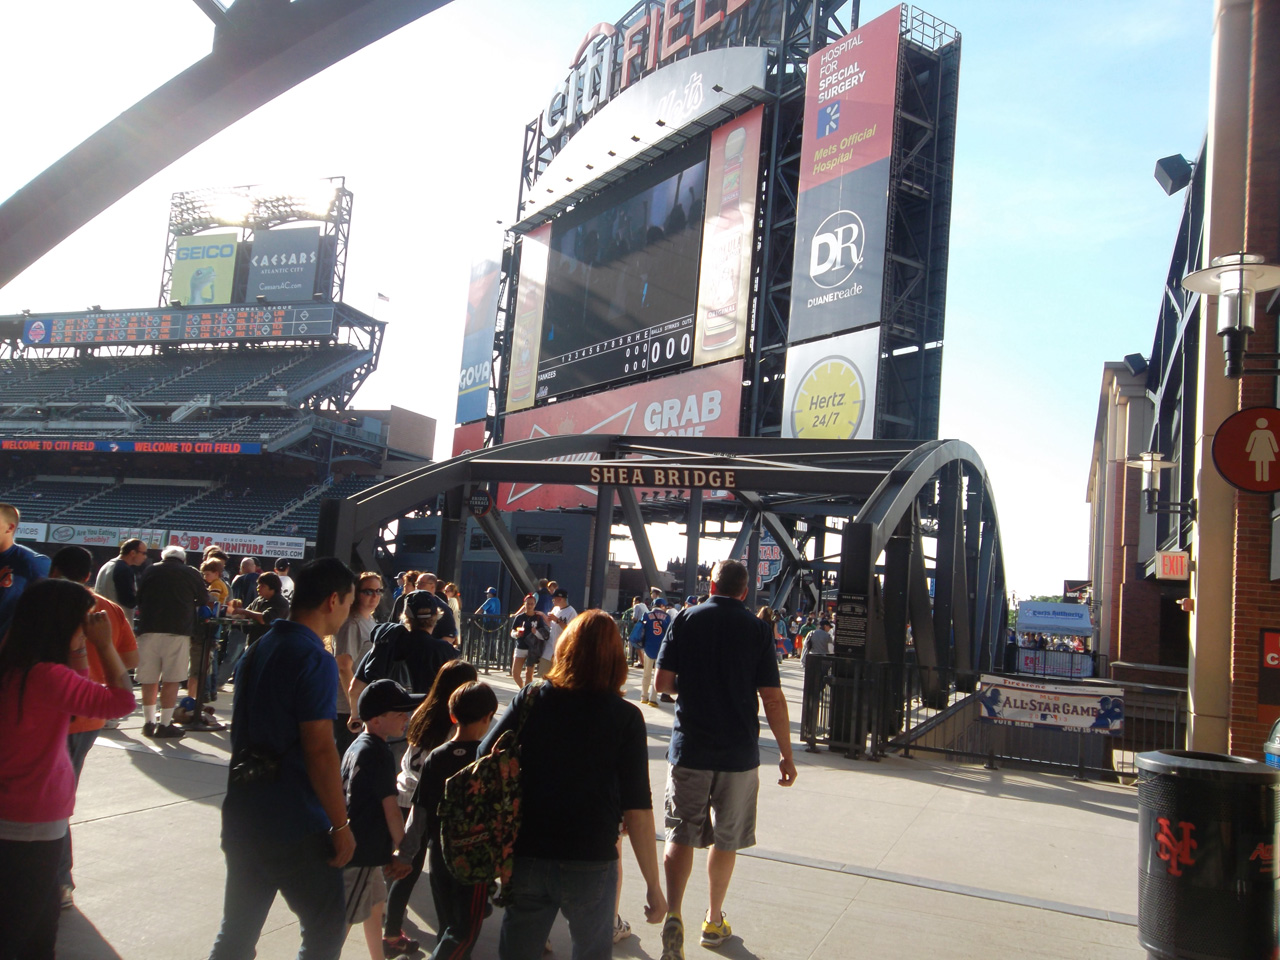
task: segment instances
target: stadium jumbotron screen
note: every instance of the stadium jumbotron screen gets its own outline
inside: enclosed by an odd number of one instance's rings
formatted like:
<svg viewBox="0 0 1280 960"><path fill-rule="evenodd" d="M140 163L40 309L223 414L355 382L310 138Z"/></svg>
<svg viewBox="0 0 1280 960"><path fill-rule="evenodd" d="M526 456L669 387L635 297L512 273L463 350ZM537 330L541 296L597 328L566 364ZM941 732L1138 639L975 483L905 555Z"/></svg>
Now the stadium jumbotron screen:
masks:
<svg viewBox="0 0 1280 960"><path fill-rule="evenodd" d="M635 376L654 370L687 366L691 364L700 248L706 190L706 148L693 154L683 152L632 183L630 192L612 192L553 223L539 355L537 396L539 400Z"/></svg>

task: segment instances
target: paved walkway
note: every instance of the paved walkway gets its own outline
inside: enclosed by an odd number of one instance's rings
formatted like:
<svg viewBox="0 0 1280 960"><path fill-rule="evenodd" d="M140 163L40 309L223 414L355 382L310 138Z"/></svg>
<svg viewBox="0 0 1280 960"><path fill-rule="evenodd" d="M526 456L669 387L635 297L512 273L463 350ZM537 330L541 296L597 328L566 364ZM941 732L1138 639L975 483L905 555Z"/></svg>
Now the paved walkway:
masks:
<svg viewBox="0 0 1280 960"><path fill-rule="evenodd" d="M757 846L741 854L725 908L735 935L718 953L733 960L811 958L989 958L1144 958L1136 938L1136 789L1045 774L998 771L915 758L862 762L796 748L799 779L790 790L774 786L775 751L766 731ZM220 804L226 786L227 734L193 734L174 744L143 739L137 714L116 731L104 731L87 760L73 822L77 906L63 913L59 953L70 960L203 960L220 923L225 868L218 845ZM640 873L626 850L622 914L638 934L615 947L614 957L657 958L661 953L658 928L644 925ZM257 956L270 960L293 958L298 944L296 920L279 899L265 927ZM643 708L649 723L652 787L660 809L672 707ZM699 853L685 903L689 960L713 956L698 945L696 916L706 905L705 856ZM428 943L435 919L425 877L411 900L408 927ZM782 665L796 735L801 676L797 663ZM475 949L476 958L496 957L497 913ZM561 919L552 934L555 958L570 957L569 933ZM362 960L367 954L358 928L348 937L343 960ZM504 701L515 690L509 678L489 677Z"/></svg>

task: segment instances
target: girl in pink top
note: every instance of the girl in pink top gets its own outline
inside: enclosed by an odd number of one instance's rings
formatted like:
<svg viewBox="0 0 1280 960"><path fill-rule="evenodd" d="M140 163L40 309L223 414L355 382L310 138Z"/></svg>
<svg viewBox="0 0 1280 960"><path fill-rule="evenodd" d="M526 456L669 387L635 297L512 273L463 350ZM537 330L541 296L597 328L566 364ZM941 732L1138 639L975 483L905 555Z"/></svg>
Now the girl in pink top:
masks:
<svg viewBox="0 0 1280 960"><path fill-rule="evenodd" d="M17 603L9 632L0 644L0 864L0 941L3 957L53 958L60 907L56 878L62 843L75 800L75 778L66 746L67 729L72 716L115 718L130 714L135 705L130 678L112 642L111 629L106 613L93 613L94 596L81 585L67 580L40 580L27 587ZM87 646L92 642L109 683L107 687L88 679Z"/></svg>

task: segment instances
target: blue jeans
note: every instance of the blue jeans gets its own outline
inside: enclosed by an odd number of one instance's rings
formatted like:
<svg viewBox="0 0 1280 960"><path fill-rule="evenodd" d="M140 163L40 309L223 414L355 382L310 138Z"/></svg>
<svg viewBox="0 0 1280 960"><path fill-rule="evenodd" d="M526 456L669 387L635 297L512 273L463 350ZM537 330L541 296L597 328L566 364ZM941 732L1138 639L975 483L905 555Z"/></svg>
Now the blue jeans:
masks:
<svg viewBox="0 0 1280 960"><path fill-rule="evenodd" d="M98 735L98 730L68 734L67 743L68 751L73 767L77 787L87 754L95 742ZM71 874L73 859L70 827L65 834L59 865L57 882L59 886L74 886Z"/></svg>
<svg viewBox="0 0 1280 960"><path fill-rule="evenodd" d="M228 681L237 667L246 646L246 633L241 629L232 627L228 630L225 650L225 654L220 660L217 667L214 682L215 689Z"/></svg>
<svg viewBox="0 0 1280 960"><path fill-rule="evenodd" d="M287 845L223 841L227 870L222 924L209 960L252 960L264 922L278 892L300 920L301 944L297 960L338 960L347 932L344 909L344 888L341 870L329 866L327 860L332 854L328 836L317 834Z"/></svg>
<svg viewBox="0 0 1280 960"><path fill-rule="evenodd" d="M572 941L572 960L608 960L612 955L612 937L615 918L615 900L618 878L617 861L557 861L517 856L514 863L511 885L512 897L505 911L499 937L499 960L541 960L544 946L558 912L563 912L569 924Z"/></svg>

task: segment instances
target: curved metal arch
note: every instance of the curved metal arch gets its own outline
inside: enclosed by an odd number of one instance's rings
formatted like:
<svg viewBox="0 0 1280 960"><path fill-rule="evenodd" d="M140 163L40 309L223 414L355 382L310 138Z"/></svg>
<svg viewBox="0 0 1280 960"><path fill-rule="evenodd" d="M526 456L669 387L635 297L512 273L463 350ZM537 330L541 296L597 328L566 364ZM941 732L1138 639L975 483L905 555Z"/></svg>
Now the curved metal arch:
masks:
<svg viewBox="0 0 1280 960"><path fill-rule="evenodd" d="M212 52L161 86L94 133L0 204L0 288L108 207L197 146L262 105L342 59L444 5L450 0L308 0L294 4L284 0L241 0L227 9L200 3L217 25Z"/></svg>
<svg viewBox="0 0 1280 960"><path fill-rule="evenodd" d="M873 654L899 662L907 623L911 622L922 663L980 670L996 648L1005 609L1003 560L993 491L982 460L969 444L955 439L916 443L895 441L808 441L765 438L680 438L577 434L515 441L426 466L323 507L318 552L356 559L366 569L373 568L379 532L390 522L444 496L440 571L449 576L461 558L467 494L492 483L524 481L551 484L582 484L587 462L639 456L647 467L734 469L738 499L751 516L759 516L781 544L791 538L783 518L796 500L824 499L858 508L846 534L842 580L871 600L869 646ZM515 580L528 587L534 579L500 517L492 514L477 519ZM940 494L936 501L939 550L933 573L937 596L929 598L921 537L920 506L936 483ZM633 530L641 523L637 506L624 498L624 517ZM612 501L612 488L602 488L597 505ZM797 571L809 562L797 553L791 560ZM883 587L877 565L883 556Z"/></svg>

